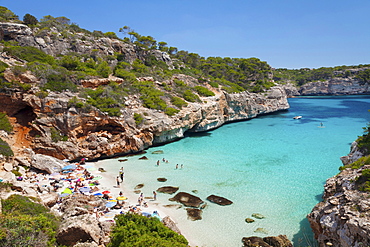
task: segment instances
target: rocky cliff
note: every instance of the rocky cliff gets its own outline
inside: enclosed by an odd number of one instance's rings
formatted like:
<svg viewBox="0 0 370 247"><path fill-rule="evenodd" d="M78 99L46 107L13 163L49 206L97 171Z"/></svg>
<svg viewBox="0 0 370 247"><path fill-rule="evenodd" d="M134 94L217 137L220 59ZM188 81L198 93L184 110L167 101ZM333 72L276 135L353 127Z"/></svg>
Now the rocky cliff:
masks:
<svg viewBox="0 0 370 247"><path fill-rule="evenodd" d="M61 159L75 160L84 157L95 159L111 157L120 154L127 154L141 151L153 145L170 142L182 138L187 131L197 132L210 130L218 127L227 122L252 118L258 115L283 110L289 107L285 92L281 87L275 86L264 95L245 92L231 95L221 91L216 92L216 96L203 98L201 103L190 103L178 113L171 117L160 111L142 107L138 98L134 95L127 99L127 107L121 110L121 117L112 117L96 109L87 110L69 106L69 101L78 95L69 92L59 93L50 92L47 97L43 98L38 97L34 94L16 92L0 93L0 100L2 108L11 118L16 128L14 135L9 135L5 139L13 146L17 146L21 149L29 146L37 153L49 155ZM137 125L133 117L135 112L143 114L145 118L142 124ZM59 135L69 137L64 141L54 141L55 130Z"/></svg>
<svg viewBox="0 0 370 247"><path fill-rule="evenodd" d="M369 192L360 191L356 183L363 171L370 168L369 164L357 169L347 168L334 177L328 179L324 187L323 201L317 204L312 211L307 217L320 246L339 246L343 247L366 246L370 246L370 201ZM351 153L347 156L341 158L344 165L350 164L358 159L362 156L354 143L351 149Z"/></svg>

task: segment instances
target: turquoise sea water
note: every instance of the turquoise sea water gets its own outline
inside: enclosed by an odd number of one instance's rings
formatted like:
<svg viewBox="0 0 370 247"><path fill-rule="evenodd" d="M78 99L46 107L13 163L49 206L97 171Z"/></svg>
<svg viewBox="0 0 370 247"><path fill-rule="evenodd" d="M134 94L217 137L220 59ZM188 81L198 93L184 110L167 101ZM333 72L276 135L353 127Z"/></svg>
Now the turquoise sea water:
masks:
<svg viewBox="0 0 370 247"><path fill-rule="evenodd" d="M192 135L178 141L163 146L150 148L145 155L150 160L137 160L143 155L128 157L128 161L122 163L115 159L101 161L99 166L104 166L107 171L115 175L121 166L125 166L125 189L131 191L139 183L145 184L142 190L146 196L151 196L153 190L166 185L179 186L181 191L192 193L197 189L196 195L206 201L206 197L213 194L225 197L235 202L229 206L220 206L209 202L203 213L203 219L199 221L188 221L185 209L169 209L182 231L198 246L241 246L241 239L245 236L267 236L266 234L253 232L258 228L264 228L271 235L285 234L293 241L295 246L307 246L314 239L306 217L316 203L320 201L326 179L338 173L338 169L341 164L340 157L348 154L351 142L364 132L361 127L365 127L370 120L370 96L349 96L347 97L312 97L288 99L291 107L289 110L263 116L246 121L228 124L209 132ZM253 212L265 215L266 219L258 219L252 224L245 223L245 218L250 217ZM158 202L170 205L170 195L158 194ZM156 167L156 160L169 159L169 163L162 163ZM164 183L157 182L157 177L164 177L169 180ZM184 165L183 169L175 169L175 164ZM157 150L163 150L164 154L151 154ZM303 115L299 121L292 118L297 115ZM325 127L319 128L321 122Z"/></svg>

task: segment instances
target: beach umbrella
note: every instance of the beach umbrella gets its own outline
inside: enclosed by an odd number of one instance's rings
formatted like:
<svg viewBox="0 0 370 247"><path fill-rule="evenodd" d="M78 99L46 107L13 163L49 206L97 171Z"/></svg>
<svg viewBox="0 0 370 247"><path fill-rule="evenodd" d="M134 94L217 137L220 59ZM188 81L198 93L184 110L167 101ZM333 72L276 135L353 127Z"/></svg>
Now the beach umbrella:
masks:
<svg viewBox="0 0 370 247"><path fill-rule="evenodd" d="M94 166L90 165L84 165L83 167L86 169L94 168Z"/></svg>
<svg viewBox="0 0 370 247"><path fill-rule="evenodd" d="M79 189L81 193L82 192L83 193L91 191L90 190L90 188L88 187L83 187Z"/></svg>
<svg viewBox="0 0 370 247"><path fill-rule="evenodd" d="M105 206L108 208L112 207L116 205L116 202L112 201L109 201L108 204L107 202Z"/></svg>
<svg viewBox="0 0 370 247"><path fill-rule="evenodd" d="M108 202L117 202L117 200L111 199L109 199Z"/></svg>
<svg viewBox="0 0 370 247"><path fill-rule="evenodd" d="M72 190L68 188L66 188L60 193L65 194L72 194Z"/></svg>
<svg viewBox="0 0 370 247"><path fill-rule="evenodd" d="M103 191L102 194L109 194L111 192L109 191Z"/></svg>
<svg viewBox="0 0 370 247"><path fill-rule="evenodd" d="M96 176L91 180L97 180L102 179L102 176Z"/></svg>
<svg viewBox="0 0 370 247"><path fill-rule="evenodd" d="M120 201L123 200L127 200L127 197L121 196L117 197L116 199Z"/></svg>
<svg viewBox="0 0 370 247"><path fill-rule="evenodd" d="M97 169L94 167L90 167L92 168L87 168L88 171L95 171Z"/></svg>
<svg viewBox="0 0 370 247"><path fill-rule="evenodd" d="M77 166L73 164L69 164L71 165L68 165L62 168L62 170L73 170L77 168Z"/></svg>
<svg viewBox="0 0 370 247"><path fill-rule="evenodd" d="M95 196L102 196L103 194L99 192L99 193L92 194Z"/></svg>

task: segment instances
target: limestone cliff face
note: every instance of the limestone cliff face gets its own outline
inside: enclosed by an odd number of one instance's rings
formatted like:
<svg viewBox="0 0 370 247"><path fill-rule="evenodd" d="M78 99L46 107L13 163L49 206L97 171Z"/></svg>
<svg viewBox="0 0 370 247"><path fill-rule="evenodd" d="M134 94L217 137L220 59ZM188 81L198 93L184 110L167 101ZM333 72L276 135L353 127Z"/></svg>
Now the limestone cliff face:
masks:
<svg viewBox="0 0 370 247"><path fill-rule="evenodd" d="M84 157L95 159L111 157L120 154L127 154L141 151L153 145L166 143L183 137L186 131L198 132L210 130L218 127L227 122L252 118L262 114L288 109L289 105L284 90L278 86L274 86L264 95L245 92L231 95L220 91L213 97L202 98L203 103L191 103L174 116L170 117L162 112L142 107L134 95L128 100L127 107L121 110L121 117L112 117L95 109L79 109L68 105L69 100L76 95L68 92L62 93L56 93L50 92L46 98L39 98L33 94L5 93L0 94L0 100L5 111L13 118L15 123L27 129L25 138L35 152L56 157L60 159L68 159L72 160ZM143 123L137 126L133 117L135 112L143 114L145 118ZM53 130L56 130L59 135L68 137L68 141L53 141Z"/></svg>
<svg viewBox="0 0 370 247"><path fill-rule="evenodd" d="M336 176L328 179L324 187L323 201L317 204L312 211L307 217L314 232L315 237L318 241L320 246L340 246L344 247L363 246L370 246L370 200L369 193L360 191L356 188L355 181L361 174L363 169L370 169L369 164L359 169L352 169L348 168L344 170ZM360 154L354 144L351 149L351 154L341 158L344 164L351 163L359 158Z"/></svg>
<svg viewBox="0 0 370 247"><path fill-rule="evenodd" d="M368 83L363 84L358 80L354 78L333 78L329 80L323 81L310 82L304 85L299 88L299 94L302 95L347 95L366 94L370 94L370 89Z"/></svg>

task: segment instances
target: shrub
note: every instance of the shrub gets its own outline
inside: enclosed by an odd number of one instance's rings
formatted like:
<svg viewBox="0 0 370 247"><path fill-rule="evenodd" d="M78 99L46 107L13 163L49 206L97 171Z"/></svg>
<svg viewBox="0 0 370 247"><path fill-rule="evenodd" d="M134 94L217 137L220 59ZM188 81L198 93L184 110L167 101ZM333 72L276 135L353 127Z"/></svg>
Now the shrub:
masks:
<svg viewBox="0 0 370 247"><path fill-rule="evenodd" d="M44 63L50 64L54 64L55 62L54 58L51 56L34 47L26 46L25 47L19 46L13 46L11 47L6 47L5 46L4 51L12 55L27 61L27 62L31 62L38 61Z"/></svg>
<svg viewBox="0 0 370 247"><path fill-rule="evenodd" d="M52 127L50 129L51 138L53 142L64 141L68 140L68 137L61 134L56 128Z"/></svg>
<svg viewBox="0 0 370 247"><path fill-rule="evenodd" d="M338 169L341 170L341 171L347 168L356 169L360 168L365 165L369 165L370 163L370 156L365 156L358 159L358 160L350 164L343 166L342 166Z"/></svg>
<svg viewBox="0 0 370 247"><path fill-rule="evenodd" d="M137 126L141 124L142 122L143 124L144 119L142 115L138 113L134 113L134 117L135 123Z"/></svg>
<svg viewBox="0 0 370 247"><path fill-rule="evenodd" d="M163 225L158 219L153 217L149 218L140 215L128 213L128 214L116 216L116 224L112 232L111 237L111 241L108 246L110 247L117 246L157 246L170 247L174 246L181 247L187 247L188 242L185 237L171 230Z"/></svg>
<svg viewBox="0 0 370 247"><path fill-rule="evenodd" d="M167 105L165 101L160 97L164 95L164 93L154 87L154 83L150 81L147 81L143 82L134 82L133 86L138 89L141 95L140 99L143 101L143 105L148 108L153 109L162 110L166 109Z"/></svg>
<svg viewBox="0 0 370 247"><path fill-rule="evenodd" d="M0 246L55 246L56 242L56 231L58 227L58 219L52 214L51 214L47 208L40 204L32 202L29 198L18 195L11 195L7 200L2 200L3 214L0 218Z"/></svg>
<svg viewBox="0 0 370 247"><path fill-rule="evenodd" d="M5 131L9 133L12 132L13 128L6 114L7 113L4 113L0 112L0 129Z"/></svg>
<svg viewBox="0 0 370 247"><path fill-rule="evenodd" d="M175 79L174 78L174 82L176 86L182 87L186 87L187 86L185 82L181 80Z"/></svg>
<svg viewBox="0 0 370 247"><path fill-rule="evenodd" d="M172 116L179 112L180 110L169 107L168 106L165 110L165 114L169 115L167 116Z"/></svg>
<svg viewBox="0 0 370 247"><path fill-rule="evenodd" d="M122 113L120 113L121 105L111 96L115 96L113 91L108 91L109 87L105 88L101 86L94 90L87 90L87 93L90 98L88 98L87 103L95 107L111 116L118 116Z"/></svg>
<svg viewBox="0 0 370 247"><path fill-rule="evenodd" d="M194 87L195 89L198 93L199 94L206 97L212 96L216 96L215 95L213 92L202 86L196 86Z"/></svg>
<svg viewBox="0 0 370 247"><path fill-rule="evenodd" d="M219 84L217 82L213 81L212 81L208 84L215 88L218 88L219 86Z"/></svg>
<svg viewBox="0 0 370 247"><path fill-rule="evenodd" d="M200 100L198 96L194 94L191 90L187 89L189 90L185 90L183 93L183 98L188 101L190 102L194 102L198 101L199 102Z"/></svg>
<svg viewBox="0 0 370 247"><path fill-rule="evenodd" d="M0 138L0 154L6 156L6 157L13 156L14 154L9 145L4 141Z"/></svg>
<svg viewBox="0 0 370 247"><path fill-rule="evenodd" d="M10 67L5 63L1 61L0 62L0 73L4 72L6 68Z"/></svg>
<svg viewBox="0 0 370 247"><path fill-rule="evenodd" d="M187 106L188 105L187 102L180 98L175 96L174 96L172 97L171 98L171 103L177 107L181 109L183 106Z"/></svg>

